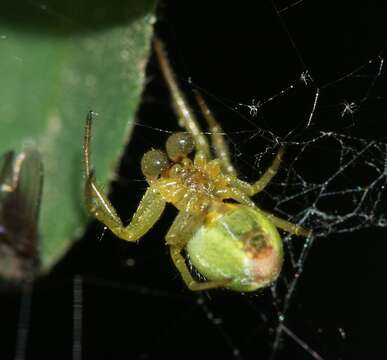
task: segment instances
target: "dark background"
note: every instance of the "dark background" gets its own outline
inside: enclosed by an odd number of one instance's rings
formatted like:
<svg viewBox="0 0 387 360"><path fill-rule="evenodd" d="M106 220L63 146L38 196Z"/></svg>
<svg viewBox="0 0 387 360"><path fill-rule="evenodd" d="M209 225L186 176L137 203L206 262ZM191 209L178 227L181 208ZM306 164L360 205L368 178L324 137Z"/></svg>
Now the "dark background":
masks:
<svg viewBox="0 0 387 360"><path fill-rule="evenodd" d="M247 141L243 131L257 132L262 129L283 137L294 129L293 142L314 137L320 131L331 131L382 141L386 139L385 125L387 118L385 75L378 78L378 83L371 87L372 76L355 83L356 75L345 77L369 61L385 55L383 51L387 36L386 9L374 2L357 4L350 2L303 1L289 9L288 1L264 2L251 7L247 2L165 1L160 5L156 31L165 42L172 62L184 90L190 95L189 79L203 92L225 131L230 134L233 156L241 173L251 180L257 177L253 164L255 154L263 151L270 141L268 136ZM245 295L224 291L214 291L200 294L192 293L185 288L170 260L163 239L175 214L174 209L169 209L163 218L138 245L131 245L117 239L96 223L91 224L85 236L47 278L38 281L33 292L26 359L71 359L73 346L79 340L82 344L82 359L195 359L213 356L224 359L269 359L272 354L274 336L279 322L270 289L254 294ZM285 315L285 325L303 341L301 345L285 334L276 355L278 359L311 359L315 350L323 359L360 359L374 356L387 357L385 344L387 319L385 285L386 229L365 229L357 232L317 239L309 254L289 310ZM162 147L169 133L178 128L157 64L152 57L148 67L148 82L134 132L112 191L111 198L121 214L132 214L146 186L139 169L140 156L151 147ZM20 297L16 294L9 294L1 299L2 359L13 359ZM73 335L74 293L73 289L75 281L81 281L82 300L83 336ZM304 174L324 173L324 166L329 166L329 148L309 156ZM267 103L257 117L252 117L247 108L238 104L251 104L253 99L267 99L294 84L295 89ZM355 116L340 116L343 101L362 100L368 86L373 90ZM311 129L304 130L317 88L321 89L321 102L326 105L317 111ZM298 77L307 69L314 81L304 87ZM369 74L376 75L377 69L369 68Z"/></svg>

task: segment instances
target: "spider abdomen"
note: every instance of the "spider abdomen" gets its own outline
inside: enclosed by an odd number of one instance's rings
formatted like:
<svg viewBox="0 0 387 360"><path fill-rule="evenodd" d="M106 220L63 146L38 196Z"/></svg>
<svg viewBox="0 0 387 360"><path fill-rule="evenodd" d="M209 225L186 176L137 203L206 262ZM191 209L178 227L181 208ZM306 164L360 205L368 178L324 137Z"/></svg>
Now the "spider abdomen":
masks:
<svg viewBox="0 0 387 360"><path fill-rule="evenodd" d="M210 281L231 280L225 287L237 291L254 291L269 285L276 280L281 270L283 259L283 250L282 241L276 228L260 211L254 208L238 204L224 204L220 207L209 211L205 222L195 233L186 246L188 256L195 268Z"/></svg>

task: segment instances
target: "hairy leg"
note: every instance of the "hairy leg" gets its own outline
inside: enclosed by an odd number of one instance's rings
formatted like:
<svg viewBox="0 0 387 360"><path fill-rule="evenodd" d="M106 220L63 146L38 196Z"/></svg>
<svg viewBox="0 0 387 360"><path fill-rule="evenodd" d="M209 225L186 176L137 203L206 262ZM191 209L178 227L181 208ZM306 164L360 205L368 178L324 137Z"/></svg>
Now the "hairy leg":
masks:
<svg viewBox="0 0 387 360"><path fill-rule="evenodd" d="M158 38L154 38L154 48L163 74L170 91L172 98L175 110L179 118L179 122L181 126L191 133L195 141L196 147L196 156L202 157L206 159L210 159L210 149L206 138L203 134L195 116L188 104L188 102L177 84L176 78L168 59L162 42Z"/></svg>
<svg viewBox="0 0 387 360"><path fill-rule="evenodd" d="M231 178L231 185L241 190L249 196L253 196L258 193L265 189L265 188L276 174L278 170L283 157L284 150L282 146L277 153L276 157L274 159L272 164L256 182L252 184L244 181L237 178Z"/></svg>
<svg viewBox="0 0 387 360"><path fill-rule="evenodd" d="M212 144L214 148L216 156L221 162L222 168L225 173L234 176L238 175L231 161L229 148L225 140L223 135L223 131L220 125L216 120L212 113L208 107L204 99L196 89L195 93L196 99L207 122L211 133Z"/></svg>
<svg viewBox="0 0 387 360"><path fill-rule="evenodd" d="M308 236L312 235L312 231L304 228L301 226L295 224L271 214L272 213L265 212L259 209L275 226L291 234L298 236L308 237Z"/></svg>
<svg viewBox="0 0 387 360"><path fill-rule="evenodd" d="M86 179L85 184L85 203L89 213L106 226L117 236L128 241L135 241L142 237L155 223L161 215L165 207L165 202L160 195L151 188L147 189L130 223L125 227L122 223L116 211L106 196L96 182L91 166L91 128L92 114L90 111L87 116L84 140L84 155L85 175Z"/></svg>
<svg viewBox="0 0 387 360"><path fill-rule="evenodd" d="M222 281L215 281L199 282L193 278L181 253L197 228L202 222L202 215L195 216L186 212L179 212L166 237L166 241L170 248L170 254L174 264L188 288L193 291L200 291L215 288L224 287L230 280Z"/></svg>

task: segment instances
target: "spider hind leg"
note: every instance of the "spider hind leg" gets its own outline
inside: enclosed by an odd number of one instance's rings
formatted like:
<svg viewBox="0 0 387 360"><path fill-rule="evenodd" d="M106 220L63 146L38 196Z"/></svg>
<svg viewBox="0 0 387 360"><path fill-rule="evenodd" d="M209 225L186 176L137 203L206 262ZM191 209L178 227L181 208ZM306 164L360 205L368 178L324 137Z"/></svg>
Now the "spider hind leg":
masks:
<svg viewBox="0 0 387 360"><path fill-rule="evenodd" d="M187 266L185 259L181 253L194 232L202 222L202 218L200 215L196 216L186 212L180 212L177 216L166 236L167 245L170 245L170 254L173 262L176 268L179 272L183 280L189 289L193 291L201 291L216 288L225 287L232 279L227 279L219 281L210 281L200 282L194 279Z"/></svg>

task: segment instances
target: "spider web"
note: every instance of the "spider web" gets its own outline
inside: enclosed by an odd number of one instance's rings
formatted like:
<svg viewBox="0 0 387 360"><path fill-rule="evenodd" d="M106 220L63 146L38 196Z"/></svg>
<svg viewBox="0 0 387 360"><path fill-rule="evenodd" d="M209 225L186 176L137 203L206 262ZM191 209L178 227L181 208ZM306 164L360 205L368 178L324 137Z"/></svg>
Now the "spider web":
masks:
<svg viewBox="0 0 387 360"><path fill-rule="evenodd" d="M286 158L279 173L264 193L257 197L258 206L314 231L312 237L301 239L283 234L286 252L284 271L275 286L255 294L237 294L217 291L200 294L186 293L171 264L166 261L166 251L158 235L166 232L174 213L168 213L165 220L153 230L145 244L136 249L117 240L97 226L50 277L39 282L32 291L26 289L24 295L11 294L2 304L9 310L4 323L16 323L16 329L7 333L17 351L7 358L27 359L34 356L78 359L119 357L142 358L197 358L202 352L227 359L279 359L283 358L312 359L362 358L363 347L355 344L370 328L376 340L387 319L381 319L381 328L374 324L377 314L385 308L377 299L382 279L377 266L385 249L387 156L386 132L382 132L386 117L385 31L368 32L353 27L356 48L360 54L354 61L342 61L344 52L352 47L341 38L341 29L353 25L353 19L364 19L366 14L359 16L353 4L329 7L327 14L336 14L324 25L334 27L336 38L322 39L313 24L315 11L307 1L278 1L263 5L251 18L263 23L263 28L270 22L279 35L267 32L263 45L252 41L257 35L238 40L237 51L245 41L244 48L267 51L269 60L249 69L259 77L254 89L239 86L231 73L228 82L237 88L236 93L227 92L206 83L201 74L208 75L200 66L192 65L186 54L182 56L192 80L184 83L185 77L179 78L186 90L193 86L198 87L206 96L223 126L239 171L248 180L257 179L257 171L268 167L280 142L286 147ZM123 161L117 188L112 195L121 213L131 214L140 196L131 194L123 205L118 200L123 189L130 193L136 183L140 193L145 186L135 168L142 153L151 146L162 146L161 136L176 129L171 113L165 116L173 121L164 124L156 120L147 121L152 110L160 118L167 112L168 96L155 101L157 90L149 89L144 97L144 105L135 134L136 143ZM289 47L286 61L279 61L281 54L271 55L266 43L278 37ZM331 50L328 57L322 61L323 51L315 57L309 49L320 46ZM206 7L206 14L202 14L203 32L208 31L205 19L215 15L215 10ZM382 349L365 341L368 354L380 355ZM374 39L374 48L368 47L362 37ZM166 4L165 17L181 10L171 9ZM148 103L161 105L161 109L147 110ZM313 32L313 40L299 35L307 31ZM199 52L193 43L187 40L191 53ZM285 70L279 64L295 64ZM212 56L203 58L203 63L211 62ZM360 294L358 288L371 287ZM342 40L342 47L331 45ZM203 38L203 34L195 34L195 38ZM95 238L100 240L97 250Z"/></svg>

